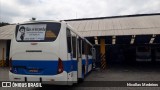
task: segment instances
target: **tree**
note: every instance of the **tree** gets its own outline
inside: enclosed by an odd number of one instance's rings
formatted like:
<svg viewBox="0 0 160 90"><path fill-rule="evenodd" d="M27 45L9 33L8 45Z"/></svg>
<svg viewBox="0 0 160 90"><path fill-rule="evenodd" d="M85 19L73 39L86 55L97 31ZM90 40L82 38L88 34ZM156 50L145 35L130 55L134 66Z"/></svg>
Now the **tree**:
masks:
<svg viewBox="0 0 160 90"><path fill-rule="evenodd" d="M0 22L0 27L7 25L9 25L9 23L4 22Z"/></svg>

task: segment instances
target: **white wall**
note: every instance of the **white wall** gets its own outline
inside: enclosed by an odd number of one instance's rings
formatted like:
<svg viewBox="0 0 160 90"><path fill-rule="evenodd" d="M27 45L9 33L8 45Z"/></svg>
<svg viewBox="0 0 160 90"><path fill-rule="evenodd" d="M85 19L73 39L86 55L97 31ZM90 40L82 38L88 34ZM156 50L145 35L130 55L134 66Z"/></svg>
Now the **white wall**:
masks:
<svg viewBox="0 0 160 90"><path fill-rule="evenodd" d="M0 60L2 60L2 55L3 47L5 49L4 52L4 58L6 61L6 52L7 46L6 48L7 41L5 40L0 40Z"/></svg>

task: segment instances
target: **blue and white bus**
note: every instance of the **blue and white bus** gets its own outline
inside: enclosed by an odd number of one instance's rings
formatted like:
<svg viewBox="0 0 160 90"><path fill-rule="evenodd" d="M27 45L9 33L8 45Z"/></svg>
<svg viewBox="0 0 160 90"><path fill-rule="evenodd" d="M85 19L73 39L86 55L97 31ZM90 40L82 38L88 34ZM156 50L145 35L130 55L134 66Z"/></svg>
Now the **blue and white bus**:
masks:
<svg viewBox="0 0 160 90"><path fill-rule="evenodd" d="M9 79L12 81L37 81L53 84L72 85L73 83L77 83L79 79L84 79L85 75L89 73L92 69L92 59L93 61L92 55L93 51L95 51L92 44L86 39L82 37L77 33L76 33L72 27L65 22L63 21L30 21L28 22L16 25L14 36L11 42L10 55L10 64ZM55 82L57 81L63 81L61 82Z"/></svg>

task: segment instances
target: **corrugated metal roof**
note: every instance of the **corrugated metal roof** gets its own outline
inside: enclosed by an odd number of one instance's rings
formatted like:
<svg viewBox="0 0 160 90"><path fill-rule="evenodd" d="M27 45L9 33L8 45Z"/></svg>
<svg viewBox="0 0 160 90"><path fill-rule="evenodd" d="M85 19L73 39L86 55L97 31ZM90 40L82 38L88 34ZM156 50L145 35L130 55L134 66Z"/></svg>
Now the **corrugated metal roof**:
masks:
<svg viewBox="0 0 160 90"><path fill-rule="evenodd" d="M145 35L156 34L160 34L160 14L155 14L157 15L145 15L125 16L107 17L96 18L88 19L82 19L68 20L64 20L69 24L81 35L85 37L100 36L110 36L131 35ZM0 28L0 39L11 39L12 37L13 32L15 28L15 25L9 25L1 27Z"/></svg>
<svg viewBox="0 0 160 90"><path fill-rule="evenodd" d="M16 25L8 25L6 26L0 27L0 39L3 40L8 40L12 38L13 32L15 28Z"/></svg>
<svg viewBox="0 0 160 90"><path fill-rule="evenodd" d="M140 16L128 17L108 18L104 18L88 19L67 20L65 21L67 22L80 34L85 37L98 36L110 36L117 35L115 36L122 35L136 35L153 34L160 34L160 14L158 15L151 15L143 16L145 15Z"/></svg>

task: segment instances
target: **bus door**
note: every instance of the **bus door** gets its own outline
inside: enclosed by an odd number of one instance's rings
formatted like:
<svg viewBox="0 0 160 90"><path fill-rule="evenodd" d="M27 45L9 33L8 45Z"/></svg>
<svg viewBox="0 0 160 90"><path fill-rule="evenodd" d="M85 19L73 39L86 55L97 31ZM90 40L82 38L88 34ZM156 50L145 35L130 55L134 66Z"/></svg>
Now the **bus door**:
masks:
<svg viewBox="0 0 160 90"><path fill-rule="evenodd" d="M82 78L82 39L81 38L77 38L77 55L78 69L78 78Z"/></svg>
<svg viewBox="0 0 160 90"><path fill-rule="evenodd" d="M78 75L77 70L78 69L77 65L78 67L77 62L77 37L75 33L71 32L72 38L72 62L71 60L72 64L73 77L73 81L77 81L77 77L78 79L77 75L78 77L77 73Z"/></svg>
<svg viewBox="0 0 160 90"><path fill-rule="evenodd" d="M72 71L72 82L73 80L75 84L77 81L77 73L75 73L77 70L77 54L76 56L77 52L77 38L76 34L72 32L68 27L67 30L67 39L68 47L68 51L70 54L69 58L70 56L70 58L67 59L71 60L71 70L69 71Z"/></svg>

